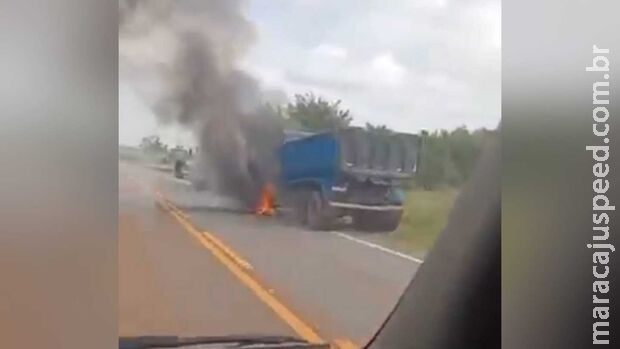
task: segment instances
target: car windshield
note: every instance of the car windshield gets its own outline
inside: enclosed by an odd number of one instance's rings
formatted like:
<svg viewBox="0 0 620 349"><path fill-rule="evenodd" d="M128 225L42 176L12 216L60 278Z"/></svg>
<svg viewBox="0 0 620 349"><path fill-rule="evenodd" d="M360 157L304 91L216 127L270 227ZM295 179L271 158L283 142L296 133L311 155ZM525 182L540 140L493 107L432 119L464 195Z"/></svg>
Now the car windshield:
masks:
<svg viewBox="0 0 620 349"><path fill-rule="evenodd" d="M496 136L500 110L499 47L494 40L499 30L499 0L466 1L458 10L440 0L427 5L369 1L332 1L119 0L119 213L118 296L119 336L174 341L179 338L296 338L307 343L327 343L341 349L361 348L376 334L421 266L445 224L454 201L469 178L483 148ZM490 22L481 31L479 14L483 9Z"/></svg>

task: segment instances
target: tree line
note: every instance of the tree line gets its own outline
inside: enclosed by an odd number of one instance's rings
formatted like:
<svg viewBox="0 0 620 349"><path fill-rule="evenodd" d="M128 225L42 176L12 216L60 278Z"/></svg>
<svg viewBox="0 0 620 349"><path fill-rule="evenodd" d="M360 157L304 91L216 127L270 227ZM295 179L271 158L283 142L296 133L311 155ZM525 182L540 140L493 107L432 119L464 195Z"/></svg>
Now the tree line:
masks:
<svg viewBox="0 0 620 349"><path fill-rule="evenodd" d="M431 132L421 132L421 150L418 170L415 177L415 185L423 189L430 190L445 187L459 187L470 177L480 153L484 146L491 138L496 136L496 131L483 128L471 131L463 125L451 131L439 130Z"/></svg>

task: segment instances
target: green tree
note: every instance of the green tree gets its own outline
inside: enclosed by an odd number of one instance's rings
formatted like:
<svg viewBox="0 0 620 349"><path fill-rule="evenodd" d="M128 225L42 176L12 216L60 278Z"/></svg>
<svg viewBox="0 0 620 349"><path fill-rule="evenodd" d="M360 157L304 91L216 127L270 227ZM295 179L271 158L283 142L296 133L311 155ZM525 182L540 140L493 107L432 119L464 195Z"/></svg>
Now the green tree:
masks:
<svg viewBox="0 0 620 349"><path fill-rule="evenodd" d="M448 138L448 141L450 149L450 155L453 163L460 178L459 182L469 177L470 174L475 164L479 151L479 147L473 135L464 125L451 132Z"/></svg>
<svg viewBox="0 0 620 349"><path fill-rule="evenodd" d="M341 101L330 102L311 93L295 95L295 100L287 105L283 113L287 116L288 122L288 126L305 131L311 132L342 129L349 127L353 119L349 111L341 108Z"/></svg>
<svg viewBox="0 0 620 349"><path fill-rule="evenodd" d="M155 135L152 135L147 137L143 137L141 140L140 147L144 152L149 153L154 153L163 152L167 151L167 145L162 143L159 136Z"/></svg>
<svg viewBox="0 0 620 349"><path fill-rule="evenodd" d="M143 153L149 159L152 161L161 162L165 162L167 157L168 149L167 145L161 142L159 136L153 135L147 137L143 137L139 146Z"/></svg>
<svg viewBox="0 0 620 349"><path fill-rule="evenodd" d="M442 130L430 133L425 131L421 132L422 142L422 147L419 159L419 165L415 180L416 184L425 189L430 190L445 186L458 187L468 180L481 152L489 138L494 136L495 131L479 129L472 132L463 126L452 131Z"/></svg>
<svg viewBox="0 0 620 349"><path fill-rule="evenodd" d="M449 139L451 134L445 130L428 133L422 133L422 146L418 169L416 177L416 184L427 190L431 190L439 188L443 186L456 186L461 183L462 178L451 156L451 151Z"/></svg>

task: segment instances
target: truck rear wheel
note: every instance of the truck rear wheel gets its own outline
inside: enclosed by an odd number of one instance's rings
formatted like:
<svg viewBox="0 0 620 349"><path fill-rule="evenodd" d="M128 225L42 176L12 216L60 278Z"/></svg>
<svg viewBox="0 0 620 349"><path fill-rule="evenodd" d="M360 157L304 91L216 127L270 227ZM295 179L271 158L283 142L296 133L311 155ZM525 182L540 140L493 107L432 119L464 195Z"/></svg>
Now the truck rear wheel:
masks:
<svg viewBox="0 0 620 349"><path fill-rule="evenodd" d="M306 206L306 218L305 220L308 227L314 230L327 230L330 228L332 220L329 213L329 207L323 198L320 192L316 191L312 191L309 195Z"/></svg>
<svg viewBox="0 0 620 349"><path fill-rule="evenodd" d="M354 220L354 225L356 230L372 232L391 232L396 230L400 223L402 216L402 210L395 210L393 211L364 211L356 212L353 218Z"/></svg>

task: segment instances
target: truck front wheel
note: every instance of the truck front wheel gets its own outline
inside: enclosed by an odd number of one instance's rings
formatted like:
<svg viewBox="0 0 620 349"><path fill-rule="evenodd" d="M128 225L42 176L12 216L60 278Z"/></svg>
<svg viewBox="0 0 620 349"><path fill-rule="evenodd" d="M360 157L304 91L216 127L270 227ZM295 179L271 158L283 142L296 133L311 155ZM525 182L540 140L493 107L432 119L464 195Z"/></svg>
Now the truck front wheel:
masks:
<svg viewBox="0 0 620 349"><path fill-rule="evenodd" d="M391 232L396 230L400 223L402 215L402 210L395 210L393 211L362 211L354 213L354 225L356 230L372 232Z"/></svg>
<svg viewBox="0 0 620 349"><path fill-rule="evenodd" d="M320 192L314 190L309 196L306 207L306 218L305 220L308 227L314 230L325 230L329 229L331 224L331 220L329 212L329 207L323 198Z"/></svg>

